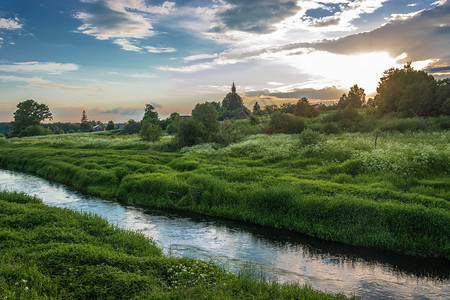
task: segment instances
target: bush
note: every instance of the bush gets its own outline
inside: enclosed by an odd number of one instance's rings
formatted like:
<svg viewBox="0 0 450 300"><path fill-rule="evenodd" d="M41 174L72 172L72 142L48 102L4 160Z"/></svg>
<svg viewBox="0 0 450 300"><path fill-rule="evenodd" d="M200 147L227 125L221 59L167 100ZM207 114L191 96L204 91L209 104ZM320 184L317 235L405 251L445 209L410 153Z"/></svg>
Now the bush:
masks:
<svg viewBox="0 0 450 300"><path fill-rule="evenodd" d="M417 118L407 118L403 119L397 119L387 120L385 121L381 120L379 125L378 127L380 131L393 131L404 132L409 131L414 132L412 131L426 130L426 129Z"/></svg>
<svg viewBox="0 0 450 300"><path fill-rule="evenodd" d="M40 125L33 125L26 127L26 128L19 132L18 137L37 136L50 134L50 130L46 129L45 129Z"/></svg>
<svg viewBox="0 0 450 300"><path fill-rule="evenodd" d="M300 144L302 147L310 145L314 145L320 142L322 138L322 137L319 133L314 131L310 129L307 129L302 132L301 132L299 136Z"/></svg>
<svg viewBox="0 0 450 300"><path fill-rule="evenodd" d="M227 145L238 142L244 137L244 134L240 128L234 125L231 121L227 120L225 120L223 124L220 126L218 135L217 136L217 141L222 144Z"/></svg>
<svg viewBox="0 0 450 300"><path fill-rule="evenodd" d="M160 139L162 135L162 130L159 126L154 124L147 121L144 121L141 127L140 134L141 139L145 141L154 142L160 140Z"/></svg>
<svg viewBox="0 0 450 300"><path fill-rule="evenodd" d="M271 119L269 124L274 133L284 133L288 134L299 133L305 129L306 125L305 121L291 114L284 113L277 111L271 115Z"/></svg>

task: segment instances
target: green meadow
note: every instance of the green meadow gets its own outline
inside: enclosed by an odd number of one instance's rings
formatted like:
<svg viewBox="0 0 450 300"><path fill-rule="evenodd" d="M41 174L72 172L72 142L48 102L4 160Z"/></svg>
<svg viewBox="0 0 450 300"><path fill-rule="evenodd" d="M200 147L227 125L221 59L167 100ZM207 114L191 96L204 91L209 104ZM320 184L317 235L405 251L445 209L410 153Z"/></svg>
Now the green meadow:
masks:
<svg viewBox="0 0 450 300"><path fill-rule="evenodd" d="M138 233L116 228L98 216L44 205L39 199L17 193L0 192L0 299L213 299L345 299L344 295L331 295L314 291L310 288L292 284L278 284L269 282L253 273L244 271L236 275L228 273L222 268L211 263L188 258L165 257L153 241Z"/></svg>
<svg viewBox="0 0 450 300"><path fill-rule="evenodd" d="M346 133L339 135L322 135L308 129L299 134L250 135L239 142L225 146L211 143L175 150L171 148L171 136L166 136L158 142L151 143L142 141L136 136L103 133L70 134L0 140L0 167L29 173L70 185L80 191L132 205L166 208L190 211L300 232L321 239L386 250L404 254L448 260L450 256L450 207L449 198L450 134L447 130L433 133L417 132L411 133L381 132L374 149L375 133Z"/></svg>

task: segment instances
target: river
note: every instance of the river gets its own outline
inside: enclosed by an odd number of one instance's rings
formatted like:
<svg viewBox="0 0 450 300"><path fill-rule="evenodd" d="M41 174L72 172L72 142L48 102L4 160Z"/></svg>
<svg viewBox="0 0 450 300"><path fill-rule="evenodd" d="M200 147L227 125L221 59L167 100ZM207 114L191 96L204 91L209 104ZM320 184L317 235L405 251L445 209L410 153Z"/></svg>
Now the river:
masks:
<svg viewBox="0 0 450 300"><path fill-rule="evenodd" d="M261 272L270 278L279 282L296 282L309 285L315 289L332 293L342 293L370 299L450 299L450 263L403 256L376 250L323 241L290 231L278 230L245 223L175 211L124 206L114 202L83 195L63 185L50 182L40 178L22 173L0 170L0 190L18 191L39 197L47 205L94 213L103 217L113 224L126 229L138 231L151 238L169 255L192 257L214 262L227 267L231 271L244 268L250 268Z"/></svg>

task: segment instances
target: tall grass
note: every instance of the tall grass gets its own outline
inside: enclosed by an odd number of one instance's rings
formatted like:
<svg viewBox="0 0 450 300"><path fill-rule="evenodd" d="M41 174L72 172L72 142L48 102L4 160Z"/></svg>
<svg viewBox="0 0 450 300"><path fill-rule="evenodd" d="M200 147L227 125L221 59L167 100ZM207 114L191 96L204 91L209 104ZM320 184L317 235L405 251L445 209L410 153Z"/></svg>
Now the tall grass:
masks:
<svg viewBox="0 0 450 300"><path fill-rule="evenodd" d="M229 299L244 298L253 299L346 299L343 295L331 295L315 291L307 287L291 284L280 285L250 276L244 272L239 275L234 275L211 263L187 258L165 257L155 243L139 233L128 231L114 227L98 216L43 205L39 199L16 193L0 192L0 295L2 299L153 299L157 298L170 299Z"/></svg>
<svg viewBox="0 0 450 300"><path fill-rule="evenodd" d="M0 167L23 171L71 185L84 192L117 199L123 203L181 209L246 221L267 226L290 229L324 239L421 256L450 259L450 230L449 175L450 165L449 132L427 133L379 133L377 149L374 148L375 133L350 133L334 136L321 135L306 129L301 135L255 135L225 147L214 144L206 144L182 149L179 153L162 151L165 146L148 144L145 149L134 147L132 138L129 146L119 150L113 146L100 149L85 148L84 142L62 143L56 148L51 143L54 137L34 139L17 139L0 144Z"/></svg>

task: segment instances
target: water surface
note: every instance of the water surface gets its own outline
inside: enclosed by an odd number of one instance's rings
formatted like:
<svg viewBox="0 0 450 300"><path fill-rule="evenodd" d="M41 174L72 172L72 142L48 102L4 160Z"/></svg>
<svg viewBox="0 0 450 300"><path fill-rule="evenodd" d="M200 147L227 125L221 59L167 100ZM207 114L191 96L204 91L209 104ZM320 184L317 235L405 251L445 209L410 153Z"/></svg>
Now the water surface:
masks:
<svg viewBox="0 0 450 300"><path fill-rule="evenodd" d="M37 177L15 172L0 170L0 189L23 192L41 198L47 205L94 213L106 218L110 223L126 229L137 230L156 241L166 254L193 257L223 265L232 271L241 268L251 268L262 272L269 277L280 282L298 282L326 292L341 293L372 299L450 299L450 263L402 256L386 252L318 240L293 232L273 229L245 223L187 213L156 209L146 209L123 206L117 203L83 195L60 184L55 184Z"/></svg>

